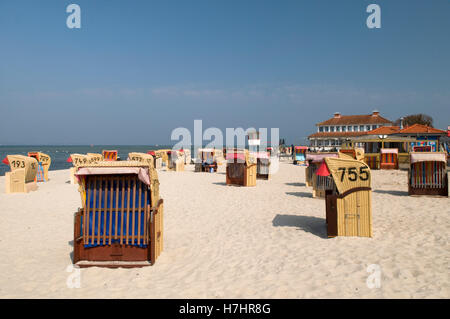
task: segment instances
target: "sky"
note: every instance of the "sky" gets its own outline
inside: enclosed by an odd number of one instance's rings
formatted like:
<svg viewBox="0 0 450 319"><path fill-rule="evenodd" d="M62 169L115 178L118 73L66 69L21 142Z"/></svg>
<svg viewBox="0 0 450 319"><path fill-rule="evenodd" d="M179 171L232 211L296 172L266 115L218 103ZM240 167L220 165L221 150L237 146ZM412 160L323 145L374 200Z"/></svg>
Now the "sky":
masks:
<svg viewBox="0 0 450 319"><path fill-rule="evenodd" d="M304 144L307 136L316 131L315 124L331 117L335 111L344 114L369 114L376 109L385 117L393 121L408 114L425 113L433 117L435 127L446 129L450 122L450 0L419 1L295 0L194 0L190 1L46 0L36 1L0 0L0 145L59 144L63 145L80 144L140 145L171 144L171 131L182 126L193 132L194 120L203 120L203 128L279 128L279 135L289 144ZM66 7L73 2L81 7L81 29L68 29ZM373 2L381 7L381 29L368 29L366 7Z"/></svg>

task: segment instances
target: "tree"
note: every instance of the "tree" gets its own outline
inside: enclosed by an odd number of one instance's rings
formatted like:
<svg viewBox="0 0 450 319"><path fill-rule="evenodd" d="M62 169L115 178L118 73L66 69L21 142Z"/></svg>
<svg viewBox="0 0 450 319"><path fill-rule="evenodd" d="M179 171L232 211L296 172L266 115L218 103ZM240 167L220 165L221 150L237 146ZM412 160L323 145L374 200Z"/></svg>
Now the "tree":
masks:
<svg viewBox="0 0 450 319"><path fill-rule="evenodd" d="M403 117L403 127L411 126L411 125L415 124L419 124L426 125L432 127L433 127L433 119L431 116L424 114L415 114L411 115L408 115ZM395 125L400 126L401 123L401 119L397 119L394 123Z"/></svg>

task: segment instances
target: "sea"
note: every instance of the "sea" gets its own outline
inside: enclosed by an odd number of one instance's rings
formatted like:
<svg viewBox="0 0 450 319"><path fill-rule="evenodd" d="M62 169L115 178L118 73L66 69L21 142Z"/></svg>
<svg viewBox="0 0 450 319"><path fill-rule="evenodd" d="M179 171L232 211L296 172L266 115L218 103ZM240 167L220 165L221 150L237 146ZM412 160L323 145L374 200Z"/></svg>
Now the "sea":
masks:
<svg viewBox="0 0 450 319"><path fill-rule="evenodd" d="M40 145L24 146L0 146L0 176L4 176L6 172L10 171L9 165L6 165L1 162L7 155L23 155L27 156L29 152L41 152L51 156L51 163L50 170L55 170L68 169L72 167L72 163L66 162L70 155L76 153L80 154L93 153L97 153L101 154L103 150L117 150L121 160L126 160L129 152L143 152L145 153L150 150L161 149L169 149L173 147L170 145L138 145L134 146L128 145L72 145L65 146L61 145L56 146L48 145Z"/></svg>

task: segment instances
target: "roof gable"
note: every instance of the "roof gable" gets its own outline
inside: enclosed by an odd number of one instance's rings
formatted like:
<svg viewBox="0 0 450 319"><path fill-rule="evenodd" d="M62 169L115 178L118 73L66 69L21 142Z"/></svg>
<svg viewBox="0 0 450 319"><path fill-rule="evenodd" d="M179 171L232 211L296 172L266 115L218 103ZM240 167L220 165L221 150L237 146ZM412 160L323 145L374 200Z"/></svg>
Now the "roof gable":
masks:
<svg viewBox="0 0 450 319"><path fill-rule="evenodd" d="M392 122L385 118L377 114L378 115L369 114L371 115L342 115L338 117L334 117L327 120L323 122L318 123L315 125L338 125L371 124L392 124Z"/></svg>
<svg viewBox="0 0 450 319"><path fill-rule="evenodd" d="M399 131L399 133L404 134L412 134L425 133L442 134L446 134L447 132L445 131L430 127L430 126L419 124L413 124L413 125L406 127Z"/></svg>

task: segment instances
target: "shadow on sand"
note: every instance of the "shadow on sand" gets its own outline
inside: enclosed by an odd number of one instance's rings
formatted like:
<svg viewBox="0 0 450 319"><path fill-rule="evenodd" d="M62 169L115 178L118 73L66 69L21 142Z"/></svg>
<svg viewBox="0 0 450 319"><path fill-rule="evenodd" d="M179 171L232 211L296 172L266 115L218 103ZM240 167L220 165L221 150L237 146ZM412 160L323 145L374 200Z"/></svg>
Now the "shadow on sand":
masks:
<svg viewBox="0 0 450 319"><path fill-rule="evenodd" d="M283 215L279 214L275 216L272 222L274 227L296 227L300 230L313 234L321 238L328 238L327 234L326 223L325 218L320 218L309 216L287 215Z"/></svg>
<svg viewBox="0 0 450 319"><path fill-rule="evenodd" d="M214 182L213 184L217 185L226 186L227 186L226 182Z"/></svg>
<svg viewBox="0 0 450 319"><path fill-rule="evenodd" d="M389 190L373 190L373 192L383 194L388 194L396 196L409 196L407 191L403 191Z"/></svg>
<svg viewBox="0 0 450 319"><path fill-rule="evenodd" d="M297 196L298 197L313 198L312 193L306 192L286 192L287 195Z"/></svg>
<svg viewBox="0 0 450 319"><path fill-rule="evenodd" d="M293 186L306 186L306 184L304 183L285 183L286 185Z"/></svg>

